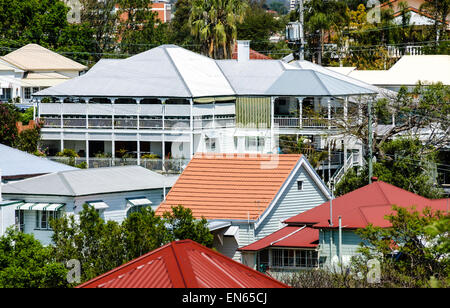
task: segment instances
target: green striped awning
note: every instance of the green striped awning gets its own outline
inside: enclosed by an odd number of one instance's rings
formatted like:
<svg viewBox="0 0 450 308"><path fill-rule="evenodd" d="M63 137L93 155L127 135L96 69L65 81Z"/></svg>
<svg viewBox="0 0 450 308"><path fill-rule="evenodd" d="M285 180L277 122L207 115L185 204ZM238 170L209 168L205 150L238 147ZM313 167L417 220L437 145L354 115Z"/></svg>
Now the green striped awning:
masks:
<svg viewBox="0 0 450 308"><path fill-rule="evenodd" d="M16 210L20 210L39 211L57 211L65 205L61 203L33 203L25 202L18 205L17 204Z"/></svg>

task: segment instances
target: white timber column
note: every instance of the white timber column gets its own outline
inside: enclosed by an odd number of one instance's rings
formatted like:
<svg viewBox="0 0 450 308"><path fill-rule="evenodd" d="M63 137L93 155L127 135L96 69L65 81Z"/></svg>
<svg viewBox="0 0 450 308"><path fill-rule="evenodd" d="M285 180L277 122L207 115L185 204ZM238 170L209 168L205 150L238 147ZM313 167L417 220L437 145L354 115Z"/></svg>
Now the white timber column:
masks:
<svg viewBox="0 0 450 308"><path fill-rule="evenodd" d="M61 99L60 102L60 130L61 128L60 135L60 143L61 153L64 149L64 135L63 131L64 127L63 114L63 105L64 99Z"/></svg>
<svg viewBox="0 0 450 308"><path fill-rule="evenodd" d="M86 121L86 127L85 140L86 156L86 160L87 168L89 168L89 135L88 131L89 127L89 102L90 98L86 98L86 115L85 113Z"/></svg>
<svg viewBox="0 0 450 308"><path fill-rule="evenodd" d="M137 107L137 126L136 124L137 130L137 164L140 165L141 163L141 159L140 140L140 116L141 108L140 103L141 99L136 99Z"/></svg>
<svg viewBox="0 0 450 308"><path fill-rule="evenodd" d="M347 123L348 119L348 96L347 96L344 98L343 113L344 122ZM344 135L343 140L344 145L343 143L344 150L343 148L344 154L344 166L345 170L349 167L346 165L347 161L347 150L348 152L347 145L347 139Z"/></svg>
<svg viewBox="0 0 450 308"><path fill-rule="evenodd" d="M166 98L162 98L164 99L161 99L162 109L162 171L165 171L165 110Z"/></svg>
<svg viewBox="0 0 450 308"><path fill-rule="evenodd" d="M328 130L331 130L331 100L330 96L327 100L328 116Z"/></svg>
<svg viewBox="0 0 450 308"><path fill-rule="evenodd" d="M115 119L115 98L111 98L111 108L112 110L111 115L112 113L111 120L111 127L112 131L111 138L112 145L111 149L112 153L112 165L115 166L115 127L114 123Z"/></svg>
<svg viewBox="0 0 450 308"><path fill-rule="evenodd" d="M358 125L361 125L362 123L362 114L363 116L362 107L362 102L361 95L358 100Z"/></svg>
<svg viewBox="0 0 450 308"><path fill-rule="evenodd" d="M191 160L194 154L194 135L193 128L194 130L193 117L193 105L194 103L192 97L190 100L190 156ZM214 110L213 112L213 128L214 126Z"/></svg>
<svg viewBox="0 0 450 308"><path fill-rule="evenodd" d="M304 97L297 97L298 102L299 114L299 129L302 129L303 127L303 100L306 98Z"/></svg>
<svg viewBox="0 0 450 308"><path fill-rule="evenodd" d="M272 154L274 150L274 141L275 137L274 135L275 117L275 113L274 115L275 107L274 109L275 101L275 97L271 96L271 114L270 133L270 151ZM278 153L273 153L275 154L277 154Z"/></svg>

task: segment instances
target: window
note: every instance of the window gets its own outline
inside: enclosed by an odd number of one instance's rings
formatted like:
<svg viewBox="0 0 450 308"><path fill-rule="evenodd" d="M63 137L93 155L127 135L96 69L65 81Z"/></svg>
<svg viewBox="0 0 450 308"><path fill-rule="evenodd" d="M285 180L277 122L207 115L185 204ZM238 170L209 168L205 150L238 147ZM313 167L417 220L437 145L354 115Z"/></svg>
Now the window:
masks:
<svg viewBox="0 0 450 308"><path fill-rule="evenodd" d="M246 150L249 151L256 151L260 152L264 150L265 140L265 138L264 137L254 136L246 136L245 138L245 142Z"/></svg>
<svg viewBox="0 0 450 308"><path fill-rule="evenodd" d="M272 266L275 267L282 267L283 265L283 257L282 259L283 254L283 250L279 249L274 249L276 250L272 250Z"/></svg>
<svg viewBox="0 0 450 308"><path fill-rule="evenodd" d="M2 88L0 93L0 95L1 93L0 100L5 101L7 101L12 98L12 89L10 88Z"/></svg>
<svg viewBox="0 0 450 308"><path fill-rule="evenodd" d="M297 187L299 191L303 190L303 181L297 181Z"/></svg>
<svg viewBox="0 0 450 308"><path fill-rule="evenodd" d="M272 257L272 267L276 267L281 268L281 267L292 268L310 268L318 266L318 252L313 250L287 249L271 249Z"/></svg>
<svg viewBox="0 0 450 308"><path fill-rule="evenodd" d="M31 99L31 88L29 87L25 87L24 90L24 99Z"/></svg>
<svg viewBox="0 0 450 308"><path fill-rule="evenodd" d="M210 138L206 137L205 139L206 151L211 152L215 152L216 148L216 138Z"/></svg>
<svg viewBox="0 0 450 308"><path fill-rule="evenodd" d="M59 218L59 212L57 211L36 211L36 228L34 229L45 230L51 230L50 224L50 220Z"/></svg>
<svg viewBox="0 0 450 308"><path fill-rule="evenodd" d="M24 211L22 210L19 210L15 211L15 220L16 224L19 228L19 229L22 233L24 230Z"/></svg>

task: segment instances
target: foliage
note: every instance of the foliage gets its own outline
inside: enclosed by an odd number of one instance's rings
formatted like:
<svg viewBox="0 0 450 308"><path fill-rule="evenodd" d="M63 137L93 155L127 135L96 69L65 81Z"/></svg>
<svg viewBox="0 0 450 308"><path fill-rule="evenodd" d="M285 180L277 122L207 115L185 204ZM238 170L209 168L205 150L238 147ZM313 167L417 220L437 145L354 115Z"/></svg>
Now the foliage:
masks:
<svg viewBox="0 0 450 308"><path fill-rule="evenodd" d="M18 133L16 123L20 116L20 112L18 108L12 104L4 103L0 103L0 143L9 146L13 146L18 138Z"/></svg>
<svg viewBox="0 0 450 308"><path fill-rule="evenodd" d="M196 51L200 51L195 44L195 37L191 33L191 26L189 22L192 3L192 0L179 0L174 4L175 8L174 16L169 25L169 42L182 46L188 45L189 49Z"/></svg>
<svg viewBox="0 0 450 308"><path fill-rule="evenodd" d="M87 25L91 28L92 33L90 46L91 49L86 49L98 53L108 53L114 50L116 43L114 34L117 27L117 15L115 12L117 0L106 0L102 1L92 0L80 0L82 7L80 16L82 24ZM95 60L101 59L101 55L95 55ZM94 39L92 39L93 35Z"/></svg>
<svg viewBox="0 0 450 308"><path fill-rule="evenodd" d="M33 235L23 233L12 229L8 229L5 235L0 238L0 288L60 288L69 286L66 280L67 271L63 264L55 261L51 254L51 249L42 245Z"/></svg>
<svg viewBox="0 0 450 308"><path fill-rule="evenodd" d="M368 270L365 265L367 260L376 259L381 263L381 285L391 287L428 287L434 285L450 287L450 257L448 230L449 232L449 215L426 208L421 212L416 211L413 206L411 209L400 207L393 205L393 214L386 216L392 227L386 228L376 227L371 225L356 232L364 240L360 248L361 256L354 261L355 270L364 273Z"/></svg>
<svg viewBox="0 0 450 308"><path fill-rule="evenodd" d="M192 5L189 22L191 25L191 33L197 39L198 43L202 45L202 53L216 59L231 58L233 45L237 37L237 24L243 20L244 13L248 2L239 0L193 0Z"/></svg>
<svg viewBox="0 0 450 308"><path fill-rule="evenodd" d="M16 124L18 121L29 119L30 112L22 113L15 105L7 103L0 103L0 143L26 152L33 153L38 150L38 143L40 139L40 127L38 124L34 129L24 130L19 134Z"/></svg>
<svg viewBox="0 0 450 308"><path fill-rule="evenodd" d="M330 149L324 151L320 151L316 150L310 140L302 136L300 136L296 141L296 136L290 135L280 135L280 146L282 153L287 154L302 154L306 155L311 165L315 168L319 167L321 163L328 159L328 154Z"/></svg>
<svg viewBox="0 0 450 308"><path fill-rule="evenodd" d="M277 33L283 32L287 21L281 18L277 18L273 14L269 13L258 4L252 3L246 10L242 22L237 24L237 39L242 40L251 40L251 48L258 51L262 51L268 54L272 52L276 53L277 49L282 48L287 49L285 45L276 44L269 41L271 36Z"/></svg>
<svg viewBox="0 0 450 308"><path fill-rule="evenodd" d="M119 8L118 15L119 22L116 40L120 42L120 49L122 53L135 54L145 51L151 48L167 42L167 25L163 24L160 24L156 17L158 15L151 10L151 6L147 0L118 0L118 4Z"/></svg>
<svg viewBox="0 0 450 308"><path fill-rule="evenodd" d="M425 157L430 154L446 148L450 145L450 122L447 117L442 115L450 114L450 86L446 86L441 83L425 85L427 84L418 83L414 89L410 90L402 87L395 97L379 100L375 102L372 110L373 136L372 150L375 156L382 160L388 159L384 153L384 144L389 141L403 135L410 135L414 138L420 135L423 146L415 148L420 151L416 155ZM369 113L367 101L360 101L362 117L360 117L360 121L355 121L359 116L358 108L349 109L348 118L346 119L338 116L334 118L333 123L346 135L355 138L363 144L368 145L368 117ZM388 119L393 117L395 118L395 125ZM426 129L427 134L420 134Z"/></svg>
<svg viewBox="0 0 450 308"><path fill-rule="evenodd" d="M381 149L384 154L384 159L379 159L373 165L373 176L376 176L380 180L428 198L437 198L442 197L442 190L436 187L433 167L437 156L433 153L424 156L423 144L417 139L407 138L401 138L384 143ZM335 195L338 196L345 194L368 184L368 168L365 167L357 172L351 169L347 172L339 183L335 186Z"/></svg>
<svg viewBox="0 0 450 308"><path fill-rule="evenodd" d="M192 211L188 208L184 208L180 205L176 207L172 207L172 212L165 212L163 215L163 220L167 230L167 240L170 242L180 240L189 239L211 248L213 241L213 236L207 227L208 223L206 219L197 220L193 218Z"/></svg>
<svg viewBox="0 0 450 308"><path fill-rule="evenodd" d="M91 31L89 27L82 25L70 25L67 20L67 15L69 8L60 0L4 0L0 2L0 28L2 29L0 36L0 46L3 46L3 54L30 43L34 43L58 51L71 52L84 51L88 49L92 41Z"/></svg>
<svg viewBox="0 0 450 308"><path fill-rule="evenodd" d="M38 149L38 144L40 140L40 126L36 124L36 127L32 129L23 130L19 135L15 142L14 147L22 151L28 152L29 153L33 153L37 151Z"/></svg>
<svg viewBox="0 0 450 308"><path fill-rule="evenodd" d="M207 227L206 219L194 220L191 211L180 206L172 208L172 212L166 212L162 217L156 216L154 212L150 207L144 208L137 212L131 214L120 224L113 221L105 222L94 208L85 204L79 215L79 223L75 220L74 216L65 216L50 222L54 232L52 238L54 244L53 251L55 258L62 262L72 259L80 260L82 271L81 280L86 281L117 267L174 240L190 239L211 247L213 238Z"/></svg>

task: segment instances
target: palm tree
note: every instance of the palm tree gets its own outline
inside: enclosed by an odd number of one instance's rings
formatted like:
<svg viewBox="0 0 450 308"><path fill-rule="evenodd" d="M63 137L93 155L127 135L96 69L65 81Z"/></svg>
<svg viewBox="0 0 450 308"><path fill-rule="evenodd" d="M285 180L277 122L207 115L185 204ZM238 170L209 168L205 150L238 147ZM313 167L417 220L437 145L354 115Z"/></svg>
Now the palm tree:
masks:
<svg viewBox="0 0 450 308"><path fill-rule="evenodd" d="M192 35L199 41L202 46L202 52L215 59L226 58L231 58L233 45L237 37L237 24L243 21L244 12L248 5L246 1L238 0L193 0L190 17L191 31Z"/></svg>

